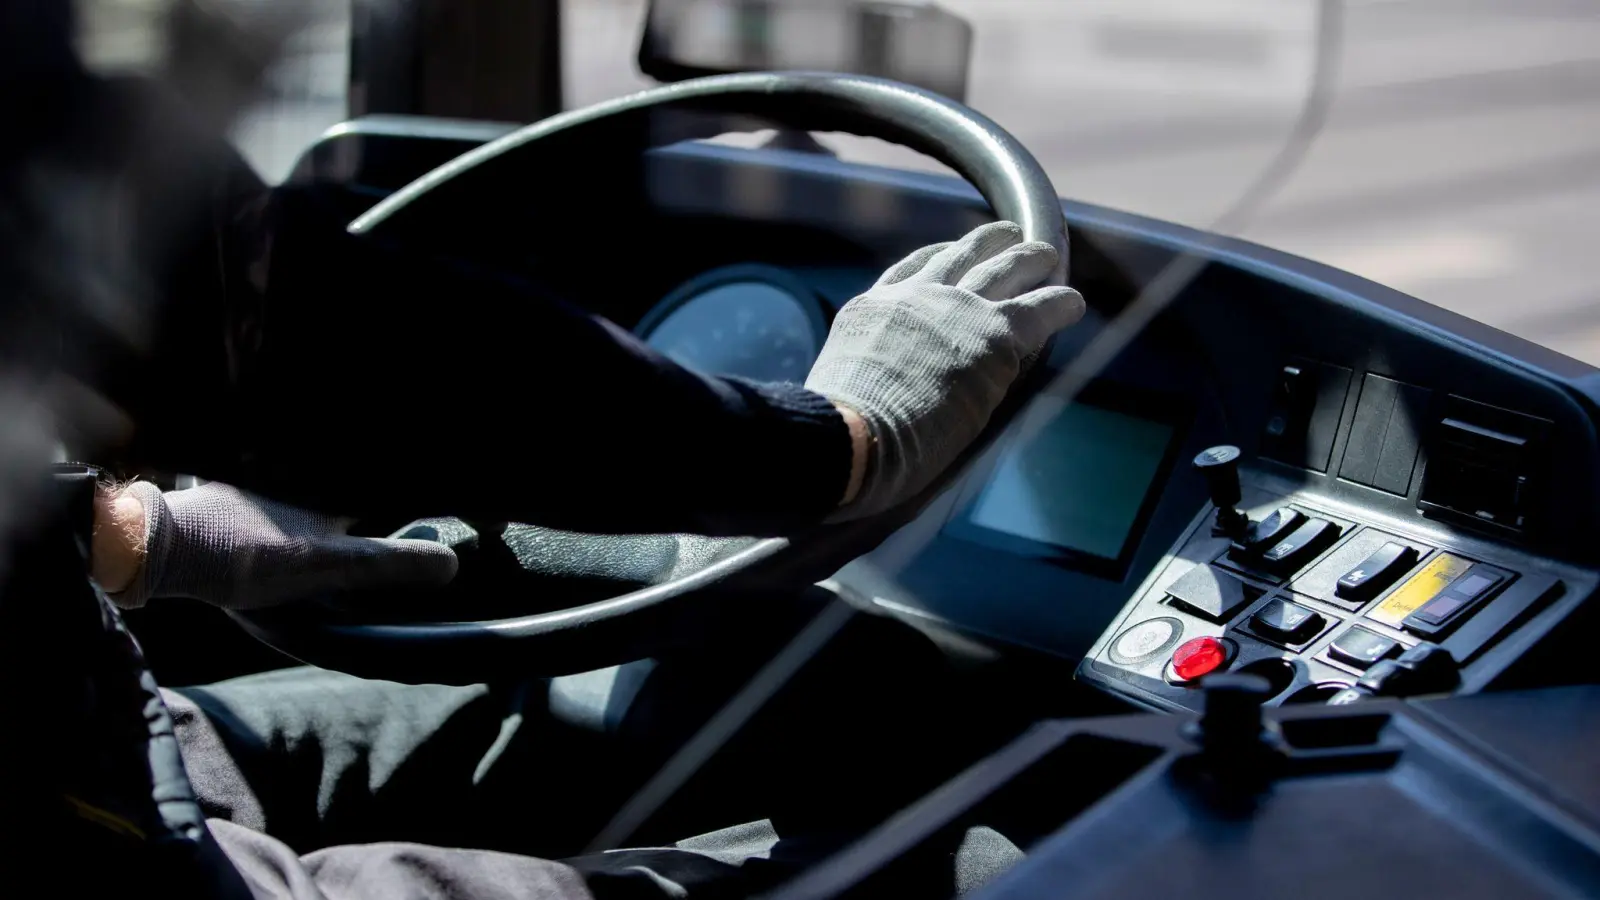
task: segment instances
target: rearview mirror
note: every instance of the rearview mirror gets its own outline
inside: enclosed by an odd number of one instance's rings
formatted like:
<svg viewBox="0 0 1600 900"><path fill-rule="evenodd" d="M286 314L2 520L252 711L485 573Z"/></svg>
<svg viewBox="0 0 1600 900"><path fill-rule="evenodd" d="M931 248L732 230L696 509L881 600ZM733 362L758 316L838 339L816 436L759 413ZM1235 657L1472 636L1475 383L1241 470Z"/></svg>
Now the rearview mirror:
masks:
<svg viewBox="0 0 1600 900"><path fill-rule="evenodd" d="M713 74L767 70L810 70L881 76L932 90L959 101L965 101L973 34L969 22L932 4L865 0L650 0L637 61L642 72L664 83Z"/></svg>

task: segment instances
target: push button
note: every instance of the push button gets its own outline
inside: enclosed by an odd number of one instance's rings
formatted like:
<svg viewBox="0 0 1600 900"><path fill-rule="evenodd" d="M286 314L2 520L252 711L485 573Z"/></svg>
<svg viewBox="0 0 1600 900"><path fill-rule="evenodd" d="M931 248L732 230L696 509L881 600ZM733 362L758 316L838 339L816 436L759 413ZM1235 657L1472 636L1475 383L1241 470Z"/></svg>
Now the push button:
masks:
<svg viewBox="0 0 1600 900"><path fill-rule="evenodd" d="M1379 661L1368 668L1354 687L1382 696L1411 696L1447 692L1459 684L1459 673L1454 658L1439 645L1422 643L1408 649L1397 658Z"/></svg>
<svg viewBox="0 0 1600 900"><path fill-rule="evenodd" d="M1475 600L1503 580L1503 575L1479 566L1469 571L1467 575L1452 583L1448 593L1459 597L1466 602Z"/></svg>
<svg viewBox="0 0 1600 900"><path fill-rule="evenodd" d="M1307 607L1281 599L1274 599L1251 617L1250 622L1251 630L1261 637L1291 646L1304 644L1317 636L1327 623L1322 615Z"/></svg>
<svg viewBox="0 0 1600 900"><path fill-rule="evenodd" d="M1144 621L1127 629L1111 643L1108 654L1113 661L1125 665L1133 665L1159 655L1178 641L1183 631L1183 624L1175 618L1164 616Z"/></svg>
<svg viewBox="0 0 1600 900"><path fill-rule="evenodd" d="M1331 658L1363 670L1382 660L1397 654L1401 647L1399 642L1356 625L1337 638L1328 648L1328 653Z"/></svg>
<svg viewBox="0 0 1600 900"><path fill-rule="evenodd" d="M1169 680L1177 684L1188 684L1204 676L1225 668L1232 658L1234 651L1233 643L1225 639L1207 636L1193 639L1180 645L1173 654L1168 673Z"/></svg>
<svg viewBox="0 0 1600 900"><path fill-rule="evenodd" d="M1243 538L1234 545L1245 552L1256 553L1266 549L1280 542L1305 521L1306 515L1290 507L1280 507L1256 523L1252 524Z"/></svg>
<svg viewBox="0 0 1600 900"><path fill-rule="evenodd" d="M1280 541L1264 550L1258 559L1261 566L1276 574L1287 574L1296 570L1339 538L1341 529L1333 523L1323 519L1309 519Z"/></svg>
<svg viewBox="0 0 1600 900"><path fill-rule="evenodd" d="M1467 601L1457 596L1447 594L1438 597L1413 614L1412 618L1436 625L1441 624L1449 619L1457 610L1466 605Z"/></svg>
<svg viewBox="0 0 1600 900"><path fill-rule="evenodd" d="M1373 665L1363 674L1354 687L1375 695L1400 696L1401 692L1398 688L1404 681L1409 672L1394 659L1380 661Z"/></svg>
<svg viewBox="0 0 1600 900"><path fill-rule="evenodd" d="M1355 567L1338 579L1335 586L1335 594L1340 597L1361 602L1371 599L1396 580L1415 563L1419 556L1416 548L1397 542L1387 542Z"/></svg>
<svg viewBox="0 0 1600 900"><path fill-rule="evenodd" d="M1459 668L1453 656L1441 646L1424 642L1407 649L1394 661L1411 673L1405 685L1411 694L1437 693L1453 689L1459 682Z"/></svg>

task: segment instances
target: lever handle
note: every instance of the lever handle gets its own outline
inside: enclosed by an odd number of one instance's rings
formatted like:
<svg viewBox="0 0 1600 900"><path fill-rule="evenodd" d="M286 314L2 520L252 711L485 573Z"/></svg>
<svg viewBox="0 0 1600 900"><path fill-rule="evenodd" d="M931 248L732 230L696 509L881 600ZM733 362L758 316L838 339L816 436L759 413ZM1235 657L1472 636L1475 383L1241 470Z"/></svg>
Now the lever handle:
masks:
<svg viewBox="0 0 1600 900"><path fill-rule="evenodd" d="M1230 445L1218 445L1203 451L1194 458L1192 465L1206 480L1211 501L1216 507L1216 527L1219 532L1232 535L1242 533L1249 523L1248 517L1236 508L1242 497L1238 466L1242 453L1238 447Z"/></svg>

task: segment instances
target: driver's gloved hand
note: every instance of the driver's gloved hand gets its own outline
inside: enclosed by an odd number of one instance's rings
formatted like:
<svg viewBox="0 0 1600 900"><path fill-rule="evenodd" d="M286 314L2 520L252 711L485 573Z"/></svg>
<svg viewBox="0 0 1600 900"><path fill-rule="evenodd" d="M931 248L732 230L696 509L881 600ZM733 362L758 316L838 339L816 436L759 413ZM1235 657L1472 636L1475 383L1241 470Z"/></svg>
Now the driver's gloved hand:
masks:
<svg viewBox="0 0 1600 900"><path fill-rule="evenodd" d="M923 248L889 269L873 287L843 306L804 386L857 413L869 426L872 438L865 478L854 500L835 514L837 520L879 513L910 498L929 485L980 433L1031 355L1039 351L1051 335L1081 319L1085 306L1080 293L1068 287L1039 287L1058 266L1058 251L1043 242L1024 243L1019 225L1003 221L978 228L957 242Z"/></svg>
<svg viewBox="0 0 1600 900"><path fill-rule="evenodd" d="M192 597L226 609L249 609L277 605L333 591L442 585L453 579L459 562L450 547L432 541L357 537L345 534L349 521L271 501L220 483L164 493L148 482L136 482L123 493L140 501L145 515L144 557L132 583L120 593L108 595L120 606L135 609L153 597Z"/></svg>

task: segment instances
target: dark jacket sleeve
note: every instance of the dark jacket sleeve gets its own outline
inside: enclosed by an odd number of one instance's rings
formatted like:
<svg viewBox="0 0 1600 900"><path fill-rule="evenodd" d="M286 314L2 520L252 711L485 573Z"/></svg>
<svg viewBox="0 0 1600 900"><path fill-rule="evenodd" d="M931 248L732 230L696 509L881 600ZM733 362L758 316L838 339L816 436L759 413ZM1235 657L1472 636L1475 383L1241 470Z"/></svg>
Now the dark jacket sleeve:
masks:
<svg viewBox="0 0 1600 900"><path fill-rule="evenodd" d="M340 513L389 517L452 514L596 532L696 532L710 534L778 534L815 524L836 506L849 475L850 439L842 418L826 399L794 385L759 384L693 372L661 356L618 327L532 285L366 236L352 236L309 189L278 188L260 211L233 188L219 195L243 213L224 217L223 292L206 298L191 273L183 272L178 309L189 309L176 359L213 359L205 367L228 383L227 400L188 409L215 436L191 442L187 471ZM628 276L624 270L597 274L596 285ZM217 398L218 390L186 390L190 397Z"/></svg>

